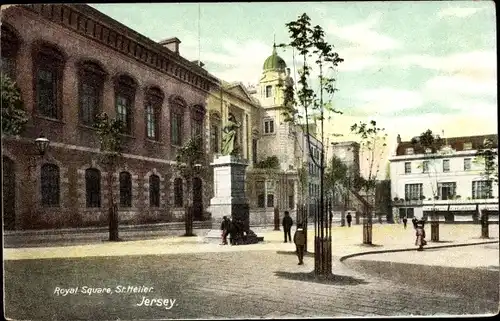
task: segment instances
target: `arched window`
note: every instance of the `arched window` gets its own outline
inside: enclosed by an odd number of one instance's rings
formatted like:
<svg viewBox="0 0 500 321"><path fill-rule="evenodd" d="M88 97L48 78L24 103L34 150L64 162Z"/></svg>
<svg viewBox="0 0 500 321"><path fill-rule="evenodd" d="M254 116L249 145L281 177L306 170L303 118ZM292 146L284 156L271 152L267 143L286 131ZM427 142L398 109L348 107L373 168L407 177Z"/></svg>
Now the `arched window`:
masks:
<svg viewBox="0 0 500 321"><path fill-rule="evenodd" d="M147 90L146 95L145 105L146 117L146 130L147 138L154 140L159 140L159 121L161 110L162 105L164 97L162 91L156 87L152 87Z"/></svg>
<svg viewBox="0 0 500 321"><path fill-rule="evenodd" d="M36 111L42 116L55 119L59 119L62 118L62 111L61 107L62 99L62 85L64 62L64 58L60 51L51 46L45 45L38 48L34 56L35 85Z"/></svg>
<svg viewBox="0 0 500 321"><path fill-rule="evenodd" d="M199 105L197 105L192 108L191 118L192 120L191 129L191 133L192 137L201 136L203 136L203 123L204 119L205 111L203 107Z"/></svg>
<svg viewBox="0 0 500 321"><path fill-rule="evenodd" d="M120 200L120 207L131 207L132 199L132 182L130 173L126 172L121 172L119 176L119 180Z"/></svg>
<svg viewBox="0 0 500 321"><path fill-rule="evenodd" d="M16 78L16 59L20 43L20 40L11 28L2 23L1 30L1 70L2 74L7 75L10 79L15 80Z"/></svg>
<svg viewBox="0 0 500 321"><path fill-rule="evenodd" d="M181 146L183 137L182 138L183 126L183 116L185 104L181 99L175 98L172 103L171 106L170 120L171 124L171 144L177 146Z"/></svg>
<svg viewBox="0 0 500 321"><path fill-rule="evenodd" d="M132 116L135 97L136 83L131 77L124 75L118 77L115 86L115 103L117 119L121 120L123 124L123 129L125 134L131 134L132 132L133 114Z"/></svg>
<svg viewBox="0 0 500 321"><path fill-rule="evenodd" d="M60 184L59 166L52 164L44 164L41 168L41 186L42 206L59 206L60 198Z"/></svg>
<svg viewBox="0 0 500 321"><path fill-rule="evenodd" d="M210 138L211 152L214 153L219 153L220 149L220 138L219 140L221 129L221 120L219 115L217 114L212 114L210 118Z"/></svg>
<svg viewBox="0 0 500 321"><path fill-rule="evenodd" d="M174 181L174 205L177 207L182 207L183 205L183 182L181 178L176 178Z"/></svg>
<svg viewBox="0 0 500 321"><path fill-rule="evenodd" d="M82 62L79 67L79 119L81 123L89 126L93 125L95 117L102 109L102 98L105 75L105 71L96 63L89 61Z"/></svg>
<svg viewBox="0 0 500 321"><path fill-rule="evenodd" d="M152 174L149 178L149 187L150 203L150 207L159 207L160 205L160 178L156 175Z"/></svg>
<svg viewBox="0 0 500 321"><path fill-rule="evenodd" d="M101 174L99 170L94 168L90 168L85 171L86 196L86 207L101 207L101 187L100 189Z"/></svg>

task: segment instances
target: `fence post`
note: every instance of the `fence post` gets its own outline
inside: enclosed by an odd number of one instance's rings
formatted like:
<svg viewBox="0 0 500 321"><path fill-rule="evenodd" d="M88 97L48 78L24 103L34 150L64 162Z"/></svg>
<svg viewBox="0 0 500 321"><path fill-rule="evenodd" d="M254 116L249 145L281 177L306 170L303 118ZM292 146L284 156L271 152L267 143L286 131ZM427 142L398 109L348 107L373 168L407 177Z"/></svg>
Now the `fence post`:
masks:
<svg viewBox="0 0 500 321"><path fill-rule="evenodd" d="M280 225L279 210L276 206L274 209L274 230L276 231L280 231Z"/></svg>
<svg viewBox="0 0 500 321"><path fill-rule="evenodd" d="M489 215L486 211L482 210L481 221L481 238L489 238Z"/></svg>

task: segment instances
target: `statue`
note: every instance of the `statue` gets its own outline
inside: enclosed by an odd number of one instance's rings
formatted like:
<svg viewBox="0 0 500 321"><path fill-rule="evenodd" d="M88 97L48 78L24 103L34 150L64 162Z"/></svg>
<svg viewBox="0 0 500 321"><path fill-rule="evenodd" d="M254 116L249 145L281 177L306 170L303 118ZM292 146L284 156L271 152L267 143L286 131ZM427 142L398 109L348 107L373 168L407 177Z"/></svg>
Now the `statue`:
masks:
<svg viewBox="0 0 500 321"><path fill-rule="evenodd" d="M237 131L240 126L236 120L235 115L229 114L227 125L223 128L222 147L222 155L237 155L239 151L237 135Z"/></svg>

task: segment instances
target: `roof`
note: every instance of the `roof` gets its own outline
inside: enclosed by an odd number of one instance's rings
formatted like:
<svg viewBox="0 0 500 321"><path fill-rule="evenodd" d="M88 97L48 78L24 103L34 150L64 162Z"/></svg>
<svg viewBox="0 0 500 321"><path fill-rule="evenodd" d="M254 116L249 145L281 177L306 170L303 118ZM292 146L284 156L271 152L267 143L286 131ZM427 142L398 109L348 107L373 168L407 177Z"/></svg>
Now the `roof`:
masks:
<svg viewBox="0 0 500 321"><path fill-rule="evenodd" d="M269 70L273 70L278 69L283 70L287 67L285 61L279 56L277 54L275 45L273 45L273 50L271 56L270 56L266 59L264 63L263 68L264 71Z"/></svg>
<svg viewBox="0 0 500 321"><path fill-rule="evenodd" d="M458 137L442 138L444 145L450 145L452 149L456 151L473 150L477 150L482 148L485 139L489 139L493 141L494 148L498 147L498 134L489 134L491 135L486 135L468 136ZM396 156L406 155L406 148L414 148L413 154L424 154L425 152L424 147L418 144L414 144L410 141L404 141L399 143L396 150ZM470 148L465 149L463 145L469 142L472 146Z"/></svg>

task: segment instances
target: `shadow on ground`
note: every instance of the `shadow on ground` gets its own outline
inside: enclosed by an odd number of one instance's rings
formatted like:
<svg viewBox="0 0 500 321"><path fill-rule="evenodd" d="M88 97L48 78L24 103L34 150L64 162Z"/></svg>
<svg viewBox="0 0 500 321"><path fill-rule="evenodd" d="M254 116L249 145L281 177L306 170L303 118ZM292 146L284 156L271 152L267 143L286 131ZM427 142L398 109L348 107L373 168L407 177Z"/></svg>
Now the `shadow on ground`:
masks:
<svg viewBox="0 0 500 321"><path fill-rule="evenodd" d="M313 272L293 272L275 271L275 275L281 278L292 280L296 280L300 281L317 283L335 285L356 285L365 284L369 283L363 279L355 278L350 276L338 275L334 274L328 277L319 277Z"/></svg>
<svg viewBox="0 0 500 321"><path fill-rule="evenodd" d="M358 245L360 245L360 246L368 248L374 248L383 247L383 245L377 244L366 244L362 243Z"/></svg>

